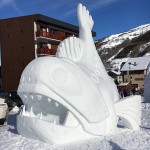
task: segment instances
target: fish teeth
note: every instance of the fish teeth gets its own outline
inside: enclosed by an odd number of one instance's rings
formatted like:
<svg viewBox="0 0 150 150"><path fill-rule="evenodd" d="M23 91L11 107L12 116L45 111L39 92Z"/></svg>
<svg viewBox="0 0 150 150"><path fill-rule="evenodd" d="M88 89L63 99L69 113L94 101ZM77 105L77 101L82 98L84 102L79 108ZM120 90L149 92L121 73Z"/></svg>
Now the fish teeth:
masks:
<svg viewBox="0 0 150 150"><path fill-rule="evenodd" d="M48 98L48 102L51 102L51 100L52 99Z"/></svg>
<svg viewBox="0 0 150 150"><path fill-rule="evenodd" d="M58 107L60 105L57 103L55 103L56 107Z"/></svg>
<svg viewBox="0 0 150 150"><path fill-rule="evenodd" d="M33 117L34 115L33 111L33 107L31 107L30 116Z"/></svg>
<svg viewBox="0 0 150 150"><path fill-rule="evenodd" d="M42 121L43 114L42 116L42 111L40 114L40 118Z"/></svg>
<svg viewBox="0 0 150 150"><path fill-rule="evenodd" d="M30 97L33 101L34 97L33 94L32 96L31 94Z"/></svg>
<svg viewBox="0 0 150 150"><path fill-rule="evenodd" d="M41 100L42 99L42 95L37 95L38 100Z"/></svg>
<svg viewBox="0 0 150 150"><path fill-rule="evenodd" d="M53 121L54 124L58 124L59 123L59 119L58 116L56 116Z"/></svg>
<svg viewBox="0 0 150 150"><path fill-rule="evenodd" d="M57 118L54 118L53 123L56 124L57 122Z"/></svg>
<svg viewBox="0 0 150 150"><path fill-rule="evenodd" d="M26 116L25 115L26 113L25 112L25 106L24 104L22 111L22 115Z"/></svg>

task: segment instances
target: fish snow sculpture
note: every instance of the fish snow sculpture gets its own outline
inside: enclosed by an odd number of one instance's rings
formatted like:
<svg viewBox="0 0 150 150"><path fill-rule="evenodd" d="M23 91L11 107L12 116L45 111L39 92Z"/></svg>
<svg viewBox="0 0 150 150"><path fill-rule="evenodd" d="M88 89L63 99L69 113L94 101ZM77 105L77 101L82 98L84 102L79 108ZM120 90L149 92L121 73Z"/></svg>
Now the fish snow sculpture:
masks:
<svg viewBox="0 0 150 150"><path fill-rule="evenodd" d="M58 47L56 57L44 57L33 60L23 71L18 89L18 93L24 103L17 118L17 129L20 134L26 137L43 141L52 144L69 142L88 138L94 136L105 135L114 131L117 127L118 118L121 118L125 126L131 129L135 130L139 129L141 113L141 96L130 96L120 101L117 89L111 77L109 77L97 52L94 44L91 32L94 23L91 16L90 17L89 12L81 3L78 6L79 38L74 37L70 37L64 40Z"/></svg>

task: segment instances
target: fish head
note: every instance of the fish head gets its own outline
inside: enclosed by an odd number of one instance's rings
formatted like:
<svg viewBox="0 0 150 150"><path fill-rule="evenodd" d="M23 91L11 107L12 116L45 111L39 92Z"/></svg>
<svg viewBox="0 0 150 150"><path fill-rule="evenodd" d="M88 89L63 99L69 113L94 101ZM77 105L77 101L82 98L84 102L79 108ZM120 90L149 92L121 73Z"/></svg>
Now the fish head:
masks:
<svg viewBox="0 0 150 150"><path fill-rule="evenodd" d="M58 58L43 57L34 60L27 66L23 72L21 77L20 82L18 89L18 93L22 100L24 105L21 109L19 116L18 114L17 127L18 131L21 135L35 139L39 139L48 143L60 143L65 141L78 139L94 135L98 135L101 133L96 129L101 127L101 121L103 125L102 129L105 133L105 121L109 114L107 107L99 90L91 80L84 72L80 67L75 64L70 60L65 60ZM63 138L65 134L66 138Z"/></svg>

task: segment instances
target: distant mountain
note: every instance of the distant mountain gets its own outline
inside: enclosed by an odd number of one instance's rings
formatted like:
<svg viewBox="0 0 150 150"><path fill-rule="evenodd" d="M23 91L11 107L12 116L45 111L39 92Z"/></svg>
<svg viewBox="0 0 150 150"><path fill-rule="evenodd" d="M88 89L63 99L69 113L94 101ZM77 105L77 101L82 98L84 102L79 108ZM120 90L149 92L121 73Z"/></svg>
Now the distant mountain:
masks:
<svg viewBox="0 0 150 150"><path fill-rule="evenodd" d="M120 61L118 60L123 59L124 62L126 60L122 58L134 57L138 57L150 54L150 24L145 24L133 29L132 29L127 32L125 32L113 35L110 36L96 41L95 44L98 52L107 70L113 69L112 68L112 62L117 61L115 60Z"/></svg>

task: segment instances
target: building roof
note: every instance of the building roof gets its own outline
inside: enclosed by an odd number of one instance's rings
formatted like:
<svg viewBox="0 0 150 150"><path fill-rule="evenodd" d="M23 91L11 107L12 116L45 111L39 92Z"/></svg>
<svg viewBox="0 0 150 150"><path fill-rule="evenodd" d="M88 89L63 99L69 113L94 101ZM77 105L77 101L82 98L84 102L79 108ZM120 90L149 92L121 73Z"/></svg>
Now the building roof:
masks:
<svg viewBox="0 0 150 150"><path fill-rule="evenodd" d="M49 17L41 14L32 14L34 15L20 16L12 18L0 19L0 21L4 20L21 18L28 17L32 17L36 22L43 23L43 25L45 24L49 26L54 26L52 27L56 26L54 27L65 30L69 30L68 29L74 33L78 34L79 32L79 27L65 22ZM96 36L96 32L92 31L92 35L93 37Z"/></svg>
<svg viewBox="0 0 150 150"><path fill-rule="evenodd" d="M150 56L145 56L143 57L129 58L125 64L122 68L121 71L129 71L142 70L146 70L150 62Z"/></svg>
<svg viewBox="0 0 150 150"><path fill-rule="evenodd" d="M107 72L109 73L110 72L116 75L117 76L118 76L122 75L120 71L110 70L112 71Z"/></svg>
<svg viewBox="0 0 150 150"><path fill-rule="evenodd" d="M56 26L60 27L61 26L67 29L69 28L70 29L74 32L79 32L79 27L65 22L58 20L57 20L53 18L51 18L47 16L41 14L37 14L39 17L39 21L43 21L44 23L53 24ZM92 31L92 36L96 36L96 32Z"/></svg>
<svg viewBox="0 0 150 150"><path fill-rule="evenodd" d="M117 86L126 86L130 83L128 82L124 82L126 83L121 83Z"/></svg>
<svg viewBox="0 0 150 150"><path fill-rule="evenodd" d="M40 22L44 24L46 24L52 26L54 26L60 28L67 29L65 30L69 29L76 33L80 32L79 31L79 27L65 22L52 18L41 14L36 14L37 18L37 20L35 21Z"/></svg>

